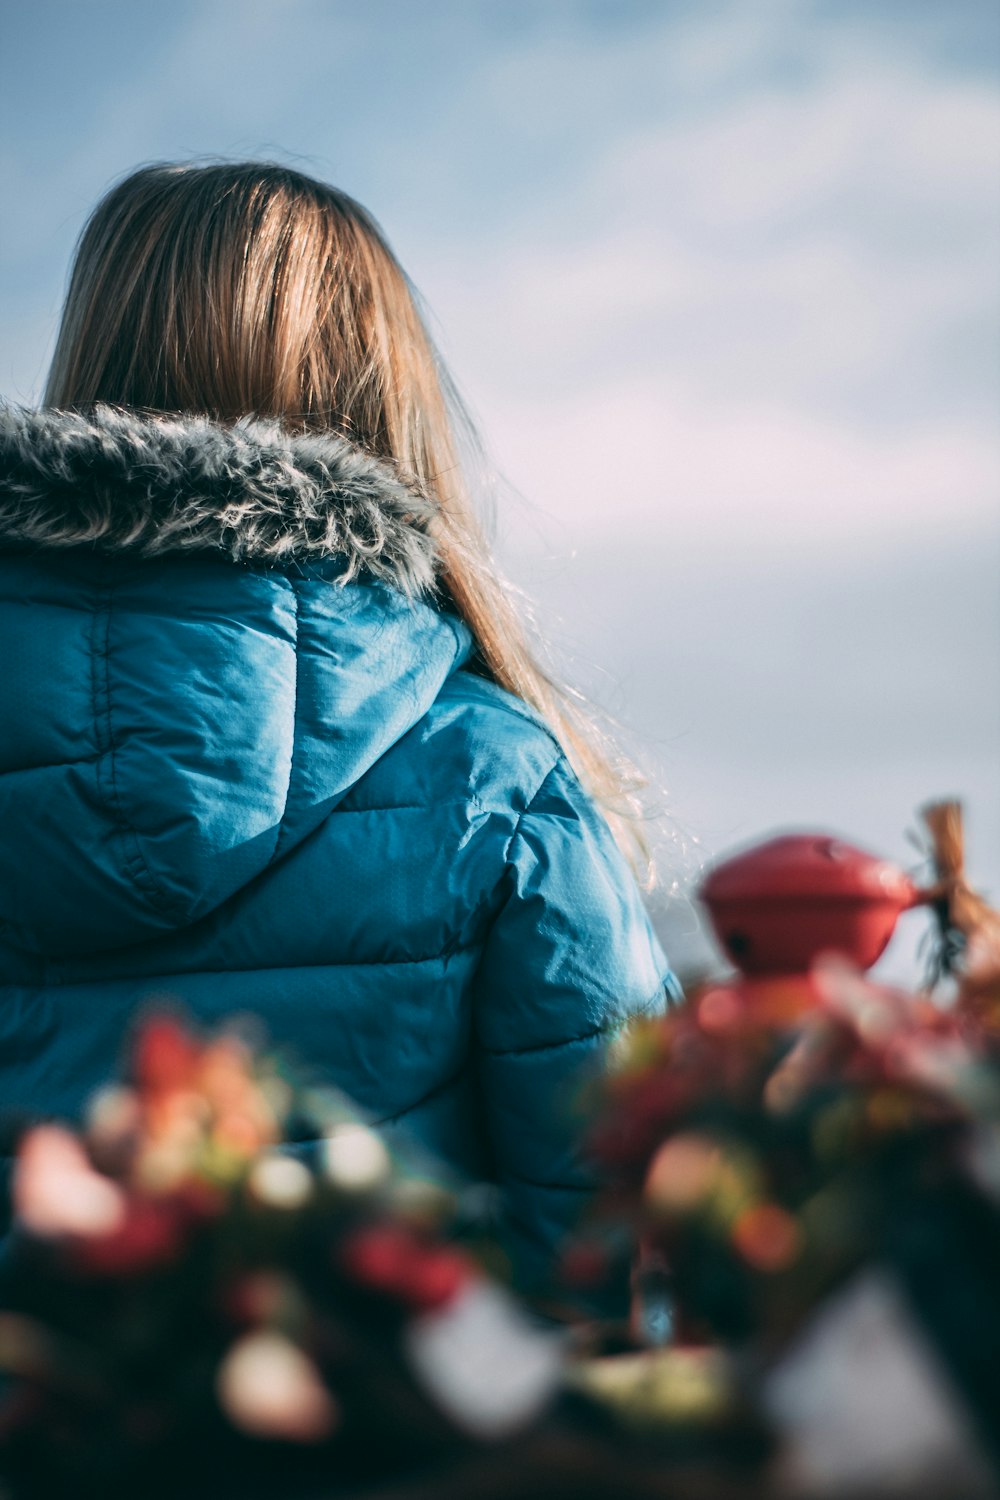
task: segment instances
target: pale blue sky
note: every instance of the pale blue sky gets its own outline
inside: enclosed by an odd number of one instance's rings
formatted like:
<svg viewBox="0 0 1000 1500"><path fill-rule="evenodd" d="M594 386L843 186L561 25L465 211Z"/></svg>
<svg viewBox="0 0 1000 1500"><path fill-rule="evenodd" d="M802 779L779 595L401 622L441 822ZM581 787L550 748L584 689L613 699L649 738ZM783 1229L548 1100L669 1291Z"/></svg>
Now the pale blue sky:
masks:
<svg viewBox="0 0 1000 1500"><path fill-rule="evenodd" d="M375 212L429 303L442 344L506 481L497 494L503 553L581 675L627 724L671 811L662 831L665 874L692 875L703 855L779 824L819 823L904 858L903 830L920 798L953 790L968 796L977 873L1000 891L1000 13L992 0L532 0L182 0L161 8L116 0L5 2L3 16L0 281L0 394L17 401L37 400L73 243L89 208L110 182L140 161L216 154L287 159L354 192Z"/></svg>

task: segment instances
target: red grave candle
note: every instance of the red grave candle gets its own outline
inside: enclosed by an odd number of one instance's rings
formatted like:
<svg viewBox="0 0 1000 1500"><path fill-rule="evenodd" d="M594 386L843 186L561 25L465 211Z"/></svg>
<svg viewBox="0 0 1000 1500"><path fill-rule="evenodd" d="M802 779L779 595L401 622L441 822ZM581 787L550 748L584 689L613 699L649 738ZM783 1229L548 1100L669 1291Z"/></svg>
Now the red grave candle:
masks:
<svg viewBox="0 0 1000 1500"><path fill-rule="evenodd" d="M903 871L893 864L831 836L818 833L780 835L718 863L699 889L723 948L741 972L751 978L802 975L825 953L845 957L863 970L874 964L886 947L901 912L927 899Z"/></svg>

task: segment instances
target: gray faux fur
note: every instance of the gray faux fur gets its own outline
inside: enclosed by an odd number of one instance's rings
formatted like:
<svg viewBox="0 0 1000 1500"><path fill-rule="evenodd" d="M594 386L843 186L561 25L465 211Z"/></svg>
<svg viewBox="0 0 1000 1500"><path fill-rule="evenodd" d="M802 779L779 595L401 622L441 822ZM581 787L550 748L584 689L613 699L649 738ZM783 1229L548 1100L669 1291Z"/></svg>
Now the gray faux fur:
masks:
<svg viewBox="0 0 1000 1500"><path fill-rule="evenodd" d="M366 573L413 596L434 592L436 552L428 530L434 515L433 503L403 482L388 463L373 459L340 435L287 433L277 422L246 418L227 426L199 416L161 417L100 405L87 413L0 407L0 541L45 548L89 546L102 552L151 557L180 552L216 551L236 561L282 565L295 560L342 558L345 580Z"/></svg>

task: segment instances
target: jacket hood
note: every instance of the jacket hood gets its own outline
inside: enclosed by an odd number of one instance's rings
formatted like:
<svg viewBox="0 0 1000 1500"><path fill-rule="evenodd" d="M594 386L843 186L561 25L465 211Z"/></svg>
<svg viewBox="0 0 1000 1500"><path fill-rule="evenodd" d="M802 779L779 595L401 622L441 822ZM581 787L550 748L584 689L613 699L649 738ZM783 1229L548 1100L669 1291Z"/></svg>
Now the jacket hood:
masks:
<svg viewBox="0 0 1000 1500"><path fill-rule="evenodd" d="M169 418L98 405L89 413L0 407L0 541L50 548L89 546L102 553L149 557L211 551L236 561L280 565L291 561L339 559L345 580L366 574L413 596L434 591L435 547L427 529L434 516L431 502L403 482L389 463L371 458L339 434L288 434L277 422L246 418L227 426L196 416Z"/></svg>
<svg viewBox="0 0 1000 1500"><path fill-rule="evenodd" d="M7 690L0 697L0 913L20 946L54 956L134 943L202 919L312 834L391 745L416 725L472 648L466 626L432 602L435 572L431 502L403 483L396 472L335 435L288 435L275 423L247 419L228 427L200 417L151 417L104 407L87 414L0 409L0 647Z"/></svg>

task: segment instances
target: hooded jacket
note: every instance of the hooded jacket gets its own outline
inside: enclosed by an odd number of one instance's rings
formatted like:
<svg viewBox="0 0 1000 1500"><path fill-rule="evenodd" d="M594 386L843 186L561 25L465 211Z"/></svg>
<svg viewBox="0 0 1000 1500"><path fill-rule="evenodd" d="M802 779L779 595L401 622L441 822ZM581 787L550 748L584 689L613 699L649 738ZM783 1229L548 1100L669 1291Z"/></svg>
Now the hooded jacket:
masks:
<svg viewBox="0 0 1000 1500"><path fill-rule="evenodd" d="M140 1007L168 999L208 1025L235 1012L255 1012L271 1039L323 1071L388 1131L403 1129L468 1175L499 1184L507 1242L524 1286L536 1286L590 1186L569 1101L587 1068L600 1062L607 1039L633 1014L659 1011L675 988L627 868L546 724L522 702L476 673L469 630L437 600L430 506L395 474L336 435L290 435L273 422L156 418L100 406L89 413L0 411L0 1112L76 1118L92 1090L115 1074L127 1028Z"/></svg>

